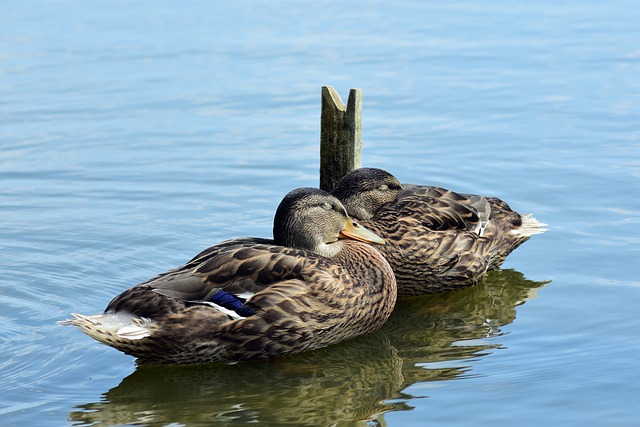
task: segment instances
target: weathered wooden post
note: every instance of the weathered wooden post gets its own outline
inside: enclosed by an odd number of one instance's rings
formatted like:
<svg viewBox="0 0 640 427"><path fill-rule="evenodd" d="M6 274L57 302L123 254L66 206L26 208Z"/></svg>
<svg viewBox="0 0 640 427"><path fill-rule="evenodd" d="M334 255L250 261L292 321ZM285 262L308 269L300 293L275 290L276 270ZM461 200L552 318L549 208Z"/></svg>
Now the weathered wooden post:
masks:
<svg viewBox="0 0 640 427"><path fill-rule="evenodd" d="M342 177L349 172L360 167L361 163L362 129L362 89L351 89L346 108L338 93L331 86L322 86L322 92L320 160L320 188L326 191L331 191Z"/></svg>

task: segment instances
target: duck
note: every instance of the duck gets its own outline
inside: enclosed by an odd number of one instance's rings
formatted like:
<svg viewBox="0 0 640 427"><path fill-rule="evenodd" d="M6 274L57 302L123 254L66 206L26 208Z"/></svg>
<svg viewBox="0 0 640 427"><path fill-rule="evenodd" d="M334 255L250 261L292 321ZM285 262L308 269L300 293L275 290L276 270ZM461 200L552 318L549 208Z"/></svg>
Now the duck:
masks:
<svg viewBox="0 0 640 427"><path fill-rule="evenodd" d="M469 194L462 194L440 187L400 183L396 177L387 171L379 168L360 168L347 173L330 193L341 201L352 218L384 239L386 244L377 248L385 257L392 267L396 276L399 298L452 291L474 285L480 281L488 271L498 269L509 254L532 236L544 232L546 224L539 222L530 214L522 215L511 209L508 204L499 198Z"/></svg>
<svg viewBox="0 0 640 427"><path fill-rule="evenodd" d="M225 241L208 248L180 267L165 272L122 292L109 303L101 315L75 315L59 323L79 327L81 331L98 341L137 358L137 364L187 364L217 362L233 363L253 359L269 359L321 348L374 331L382 326L393 311L397 295L395 277L389 263L372 245L383 245L385 241L350 218L338 199L319 189L299 188L288 193L277 207L273 223L273 238L238 238Z"/></svg>

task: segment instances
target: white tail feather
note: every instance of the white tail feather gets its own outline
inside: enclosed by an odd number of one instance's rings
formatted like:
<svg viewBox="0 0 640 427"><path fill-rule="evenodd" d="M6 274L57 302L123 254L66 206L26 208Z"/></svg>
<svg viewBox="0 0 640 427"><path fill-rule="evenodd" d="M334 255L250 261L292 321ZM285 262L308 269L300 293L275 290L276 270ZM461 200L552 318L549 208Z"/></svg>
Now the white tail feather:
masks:
<svg viewBox="0 0 640 427"><path fill-rule="evenodd" d="M147 337L151 335L151 333L149 329L143 326L135 325L128 325L118 330L115 334L119 337L128 339L133 340L141 339Z"/></svg>
<svg viewBox="0 0 640 427"><path fill-rule="evenodd" d="M138 340L149 336L153 333L150 328L151 324L151 320L144 318L138 318L126 313L112 313L88 316L74 313L72 313L73 318L57 322L62 325L72 325L78 327L86 334L101 342L106 342L111 337L116 337L129 340Z"/></svg>
<svg viewBox="0 0 640 427"><path fill-rule="evenodd" d="M512 230L511 233L524 237L528 237L533 235L542 233L549 230L546 228L547 224L539 222L534 218L532 214L527 214L525 215L521 215L522 225L516 229Z"/></svg>

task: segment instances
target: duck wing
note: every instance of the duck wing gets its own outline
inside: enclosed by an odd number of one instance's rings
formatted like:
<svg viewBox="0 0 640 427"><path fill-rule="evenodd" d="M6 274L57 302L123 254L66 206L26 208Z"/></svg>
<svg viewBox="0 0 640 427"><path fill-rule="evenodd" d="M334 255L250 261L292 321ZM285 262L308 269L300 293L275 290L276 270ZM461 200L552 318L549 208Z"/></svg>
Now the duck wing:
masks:
<svg viewBox="0 0 640 427"><path fill-rule="evenodd" d="M435 231L456 230L469 230L481 236L488 223L491 211L491 206L484 196L464 195L438 187L403 184L403 190L393 204L399 218L404 217L411 217L419 220L423 226ZM391 206L387 205L384 209Z"/></svg>
<svg viewBox="0 0 640 427"><path fill-rule="evenodd" d="M112 300L105 311L112 312L126 311L139 316L152 318L182 311L186 306L196 303L214 303L246 316L271 300L263 297L252 298L256 294L286 282L291 289L301 287L293 284L300 280L303 272L311 264L316 264L319 269L330 270L334 265L323 257L305 251L273 245L272 240L262 239L235 239L218 244L203 251L181 267L169 271L131 288Z"/></svg>

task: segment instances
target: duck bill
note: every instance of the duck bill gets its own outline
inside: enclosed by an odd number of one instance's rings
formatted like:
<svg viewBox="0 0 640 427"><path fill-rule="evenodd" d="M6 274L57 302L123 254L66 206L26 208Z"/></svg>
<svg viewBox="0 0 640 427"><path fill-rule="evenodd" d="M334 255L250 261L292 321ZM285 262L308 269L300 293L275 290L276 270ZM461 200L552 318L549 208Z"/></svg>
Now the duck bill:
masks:
<svg viewBox="0 0 640 427"><path fill-rule="evenodd" d="M340 232L339 237L344 238L352 239L363 242L373 244L377 244L384 245L385 241L380 237L376 234L362 226L356 223L350 218L348 218L346 227Z"/></svg>

